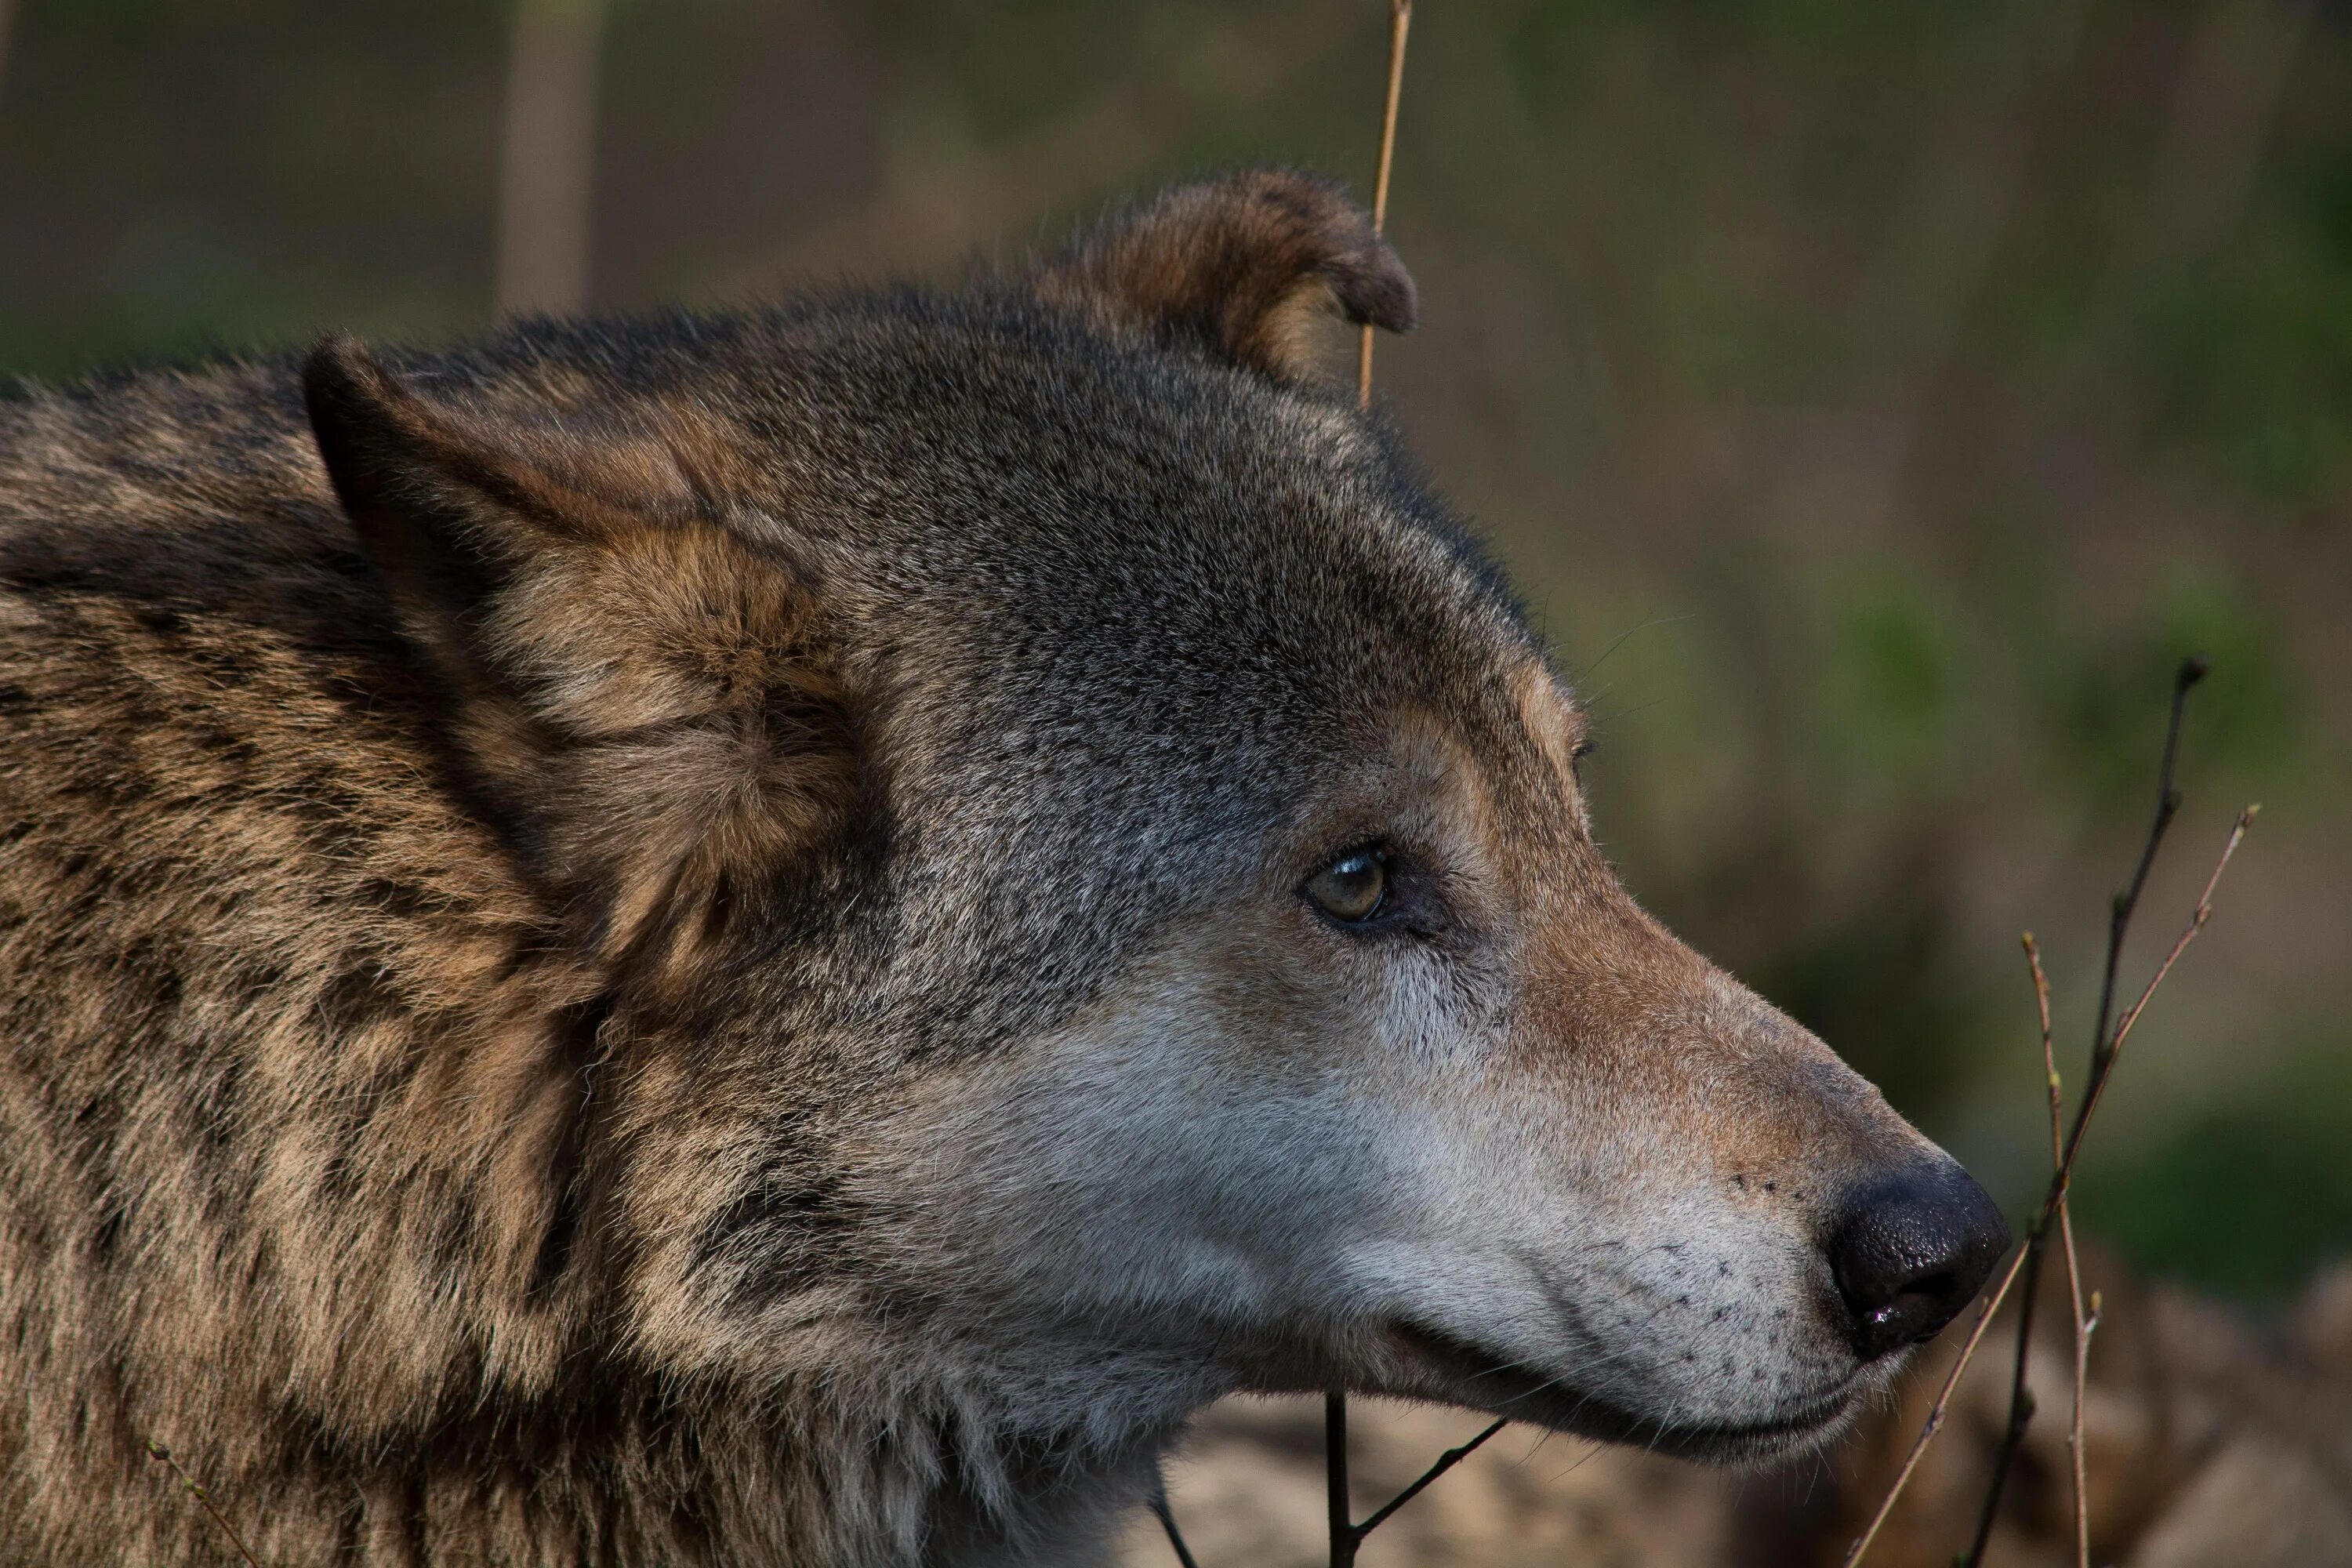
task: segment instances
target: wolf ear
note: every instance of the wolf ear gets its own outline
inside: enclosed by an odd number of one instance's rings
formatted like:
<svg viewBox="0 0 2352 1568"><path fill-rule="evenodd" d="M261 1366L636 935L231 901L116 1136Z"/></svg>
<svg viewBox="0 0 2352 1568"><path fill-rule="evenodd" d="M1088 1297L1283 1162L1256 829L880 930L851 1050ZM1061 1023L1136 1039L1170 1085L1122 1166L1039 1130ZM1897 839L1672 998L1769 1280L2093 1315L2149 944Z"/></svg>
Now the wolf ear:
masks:
<svg viewBox="0 0 2352 1568"><path fill-rule="evenodd" d="M328 339L304 370L306 403L327 474L412 643L439 680L449 732L467 771L588 947L609 958L667 963L718 931L744 900L840 822L851 795L850 721L817 593L784 563L754 550L711 519L700 475L678 433L537 418L425 400L348 339Z"/></svg>
<svg viewBox="0 0 2352 1568"><path fill-rule="evenodd" d="M1204 342L1226 357L1276 379L1295 382L1314 371L1313 322L1332 313L1402 333L1415 325L1417 303L1412 279L1362 212L1331 184L1290 171L1259 171L1179 187L1118 217L1036 269L1033 282L1045 297L1129 324Z"/></svg>

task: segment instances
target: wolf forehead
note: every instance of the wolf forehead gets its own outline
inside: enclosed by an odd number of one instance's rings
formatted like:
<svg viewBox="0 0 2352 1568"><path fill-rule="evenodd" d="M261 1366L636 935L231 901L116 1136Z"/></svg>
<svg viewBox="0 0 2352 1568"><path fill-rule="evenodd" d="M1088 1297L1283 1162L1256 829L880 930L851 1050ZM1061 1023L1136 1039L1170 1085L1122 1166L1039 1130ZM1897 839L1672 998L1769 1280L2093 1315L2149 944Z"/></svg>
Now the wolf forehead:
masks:
<svg viewBox="0 0 2352 1568"><path fill-rule="evenodd" d="M924 332L886 360L905 388L954 387L947 405L893 419L899 397L849 422L848 435L883 449L832 455L828 472L856 476L887 466L915 502L867 534L880 572L922 595L911 618L1024 701L1042 677L1066 703L1066 728L1127 739L1139 732L1223 744L1253 728L1304 739L1336 739L1330 725L1410 701L1443 702L1533 644L1496 567L1415 482L1384 427L1311 389L1278 385L1191 354L1037 334L1002 316L950 334Z"/></svg>
<svg viewBox="0 0 2352 1568"><path fill-rule="evenodd" d="M704 467L710 509L835 605L835 622L922 734L922 749L984 774L1016 758L1021 794L1064 772L1101 790L1127 774L1144 784L1202 768L1229 780L1242 747L1264 768L1362 745L1366 728L1412 707L1456 712L1544 653L1495 559L1420 483L1384 420L1359 411L1323 384L1274 379L1188 345L1108 331L1011 288L958 295L842 299L784 314L616 329L529 328L509 343L526 389L558 384L573 408L608 404L632 421L683 421L728 449Z"/></svg>

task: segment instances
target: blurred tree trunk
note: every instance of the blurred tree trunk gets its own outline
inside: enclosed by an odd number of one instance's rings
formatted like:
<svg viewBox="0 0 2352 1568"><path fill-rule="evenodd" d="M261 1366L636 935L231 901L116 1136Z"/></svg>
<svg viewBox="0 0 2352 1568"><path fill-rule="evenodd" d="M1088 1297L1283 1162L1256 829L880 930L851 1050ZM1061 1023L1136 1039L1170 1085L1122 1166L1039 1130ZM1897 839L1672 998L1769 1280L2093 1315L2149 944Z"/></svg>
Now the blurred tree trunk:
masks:
<svg viewBox="0 0 2352 1568"><path fill-rule="evenodd" d="M607 0L518 0L505 100L500 170L496 298L499 310L576 311L588 302L598 55Z"/></svg>
<svg viewBox="0 0 2352 1568"><path fill-rule="evenodd" d="M12 31L16 11L16 0L0 0L0 87L5 87Z"/></svg>

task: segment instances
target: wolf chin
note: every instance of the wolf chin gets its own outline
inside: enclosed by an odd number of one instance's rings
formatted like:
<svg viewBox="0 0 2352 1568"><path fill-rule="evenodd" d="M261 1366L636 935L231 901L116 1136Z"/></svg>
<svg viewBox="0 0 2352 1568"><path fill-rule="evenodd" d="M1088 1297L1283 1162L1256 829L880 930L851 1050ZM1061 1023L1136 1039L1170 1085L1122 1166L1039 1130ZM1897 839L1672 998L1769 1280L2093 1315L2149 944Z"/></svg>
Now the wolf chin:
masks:
<svg viewBox="0 0 2352 1568"><path fill-rule="evenodd" d="M522 324L449 353L377 353L336 337L310 353L18 394L0 410L0 1561L64 1565L229 1561L227 1541L149 1453L165 1444L266 1563L970 1564L1095 1559L1194 1410L1229 1391L1339 1388L1457 1405L1706 1458L1756 1459L1819 1441L1975 1291L2006 1237L1984 1194L1820 1043L1679 943L1628 899L1594 842L1578 775L1587 719L1486 556L1420 483L1390 429L1318 373L1318 319L1410 327L1413 286L1355 207L1312 178L1266 172L1179 188L960 292L846 294L755 312Z"/></svg>

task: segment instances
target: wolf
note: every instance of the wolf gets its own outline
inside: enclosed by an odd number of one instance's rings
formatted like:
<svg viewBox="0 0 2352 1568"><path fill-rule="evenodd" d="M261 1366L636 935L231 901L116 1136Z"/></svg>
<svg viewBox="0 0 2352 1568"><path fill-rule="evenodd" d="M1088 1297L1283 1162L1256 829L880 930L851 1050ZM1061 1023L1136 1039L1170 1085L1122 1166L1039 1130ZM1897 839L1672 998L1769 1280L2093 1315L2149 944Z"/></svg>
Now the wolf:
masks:
<svg viewBox="0 0 2352 1568"><path fill-rule="evenodd" d="M1758 1460L1823 1441L1976 1291L2007 1237L1985 1194L1830 1051L1637 909L1596 843L1579 775L1590 721L1491 559L1421 481L1391 427L1320 374L1318 321L1412 326L1415 289L1394 255L1335 185L1277 170L1177 186L1037 258L945 290L847 292L753 311L522 323L446 352L373 352L357 342L18 394L0 412L0 1561L49 1564L210 1563L317 1563L964 1565L1097 1561L1195 1411L1233 1390L1348 1390L1453 1405L1709 1460Z"/></svg>

